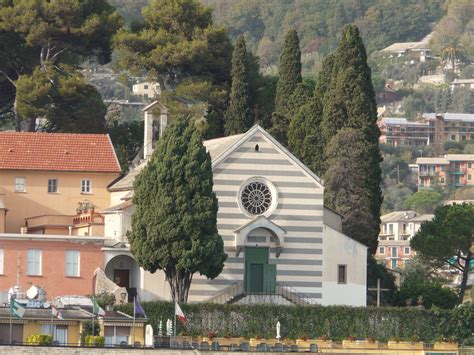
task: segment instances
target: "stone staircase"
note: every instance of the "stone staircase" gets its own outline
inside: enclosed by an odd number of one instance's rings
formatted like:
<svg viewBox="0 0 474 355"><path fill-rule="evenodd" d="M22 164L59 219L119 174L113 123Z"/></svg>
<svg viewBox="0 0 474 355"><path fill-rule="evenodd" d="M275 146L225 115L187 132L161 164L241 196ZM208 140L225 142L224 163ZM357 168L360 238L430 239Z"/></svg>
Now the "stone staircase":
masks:
<svg viewBox="0 0 474 355"><path fill-rule="evenodd" d="M277 282L275 289L275 292L250 293L245 290L243 281L240 281L225 288L207 300L208 303L229 304L268 304L291 305L303 305L314 304L314 301L298 291L283 283Z"/></svg>

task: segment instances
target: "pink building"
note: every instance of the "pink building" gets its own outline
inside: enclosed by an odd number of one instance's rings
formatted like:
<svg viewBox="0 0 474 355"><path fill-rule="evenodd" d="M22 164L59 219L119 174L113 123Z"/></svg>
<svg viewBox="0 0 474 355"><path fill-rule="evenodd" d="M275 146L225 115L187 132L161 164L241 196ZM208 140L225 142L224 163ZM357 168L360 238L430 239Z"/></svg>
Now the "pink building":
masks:
<svg viewBox="0 0 474 355"><path fill-rule="evenodd" d="M410 248L410 241L424 222L432 219L433 215L428 214L424 215L420 215L413 211L396 211L381 216L381 231L379 235L379 246L376 253L376 257L379 261L383 262L386 267L390 269L403 269L407 260L411 259L416 253Z"/></svg>
<svg viewBox="0 0 474 355"><path fill-rule="evenodd" d="M435 188L455 187L461 187L474 186L474 154L449 154L439 158L418 158L416 162L419 168L418 171L418 190L431 190Z"/></svg>

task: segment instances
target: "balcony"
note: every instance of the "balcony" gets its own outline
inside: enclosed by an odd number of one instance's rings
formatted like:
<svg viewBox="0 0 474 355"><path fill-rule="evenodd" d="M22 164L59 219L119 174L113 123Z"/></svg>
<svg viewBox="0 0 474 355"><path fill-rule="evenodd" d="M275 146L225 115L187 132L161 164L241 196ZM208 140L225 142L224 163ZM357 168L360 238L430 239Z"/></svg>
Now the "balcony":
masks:
<svg viewBox="0 0 474 355"><path fill-rule="evenodd" d="M419 176L422 177L434 177L438 174L434 171L419 171Z"/></svg>
<svg viewBox="0 0 474 355"><path fill-rule="evenodd" d="M460 168L462 167L454 167L454 166L449 168L449 174L456 175L462 175L466 174L467 170L467 168L466 167Z"/></svg>

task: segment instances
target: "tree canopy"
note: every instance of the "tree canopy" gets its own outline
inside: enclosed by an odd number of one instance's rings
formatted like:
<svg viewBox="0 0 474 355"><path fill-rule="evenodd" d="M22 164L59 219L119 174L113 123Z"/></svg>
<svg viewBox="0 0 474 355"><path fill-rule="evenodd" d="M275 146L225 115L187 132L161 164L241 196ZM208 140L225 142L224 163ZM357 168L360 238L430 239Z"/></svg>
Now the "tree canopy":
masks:
<svg viewBox="0 0 474 355"><path fill-rule="evenodd" d="M221 83L230 81L230 64L231 44L224 28L213 24L211 9L202 5L197 0L151 0L148 6L143 9L144 24L133 29L122 28L114 38L115 47L119 53L119 65L135 72L145 74L158 81L164 90L168 85L172 87L185 77L206 77L213 82Z"/></svg>
<svg viewBox="0 0 474 355"><path fill-rule="evenodd" d="M190 120L179 118L169 125L157 145L147 165L135 180L133 201L136 209L132 217L132 229L128 236L132 253L140 266L153 273L157 270L163 270L170 285L173 301L186 302L193 275L196 271L209 278L215 278L222 271L226 257L223 248L223 241L217 230L217 199L212 189L213 186L211 160L202 143L201 136Z"/></svg>
<svg viewBox="0 0 474 355"><path fill-rule="evenodd" d="M467 282L471 264L474 259L472 250L471 249L474 242L474 205L466 204L461 205L443 206L436 209L432 220L422 224L420 229L412 239L410 244L417 252L420 257L429 261L437 267L451 267L458 270L462 276L458 294L459 297L458 302L462 302Z"/></svg>
<svg viewBox="0 0 474 355"><path fill-rule="evenodd" d="M113 7L108 4L106 0L58 1L2 0L0 10L0 38L7 38L8 42L3 55L10 58L6 61L0 60L0 73L10 84L3 87L10 99L6 105L15 112L16 130L21 130L21 121L16 109L16 82L20 75L31 75L38 66L44 69L51 65L56 66L60 63L76 63L81 59L93 57L103 64L110 60L111 52L110 40L112 36L122 24L121 19ZM34 117L25 117L30 119L28 127L34 130Z"/></svg>

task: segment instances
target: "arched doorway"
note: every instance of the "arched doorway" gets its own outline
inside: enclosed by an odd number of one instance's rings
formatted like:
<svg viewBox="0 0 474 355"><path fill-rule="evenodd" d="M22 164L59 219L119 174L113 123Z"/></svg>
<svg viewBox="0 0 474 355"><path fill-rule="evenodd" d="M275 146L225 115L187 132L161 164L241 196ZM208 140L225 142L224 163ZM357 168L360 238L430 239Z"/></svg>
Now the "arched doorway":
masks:
<svg viewBox="0 0 474 355"><path fill-rule="evenodd" d="M140 286L140 270L135 260L131 256L122 254L113 257L106 263L105 272L106 276L116 284L121 287L126 287L128 294L128 301L132 302L137 295L137 290Z"/></svg>

